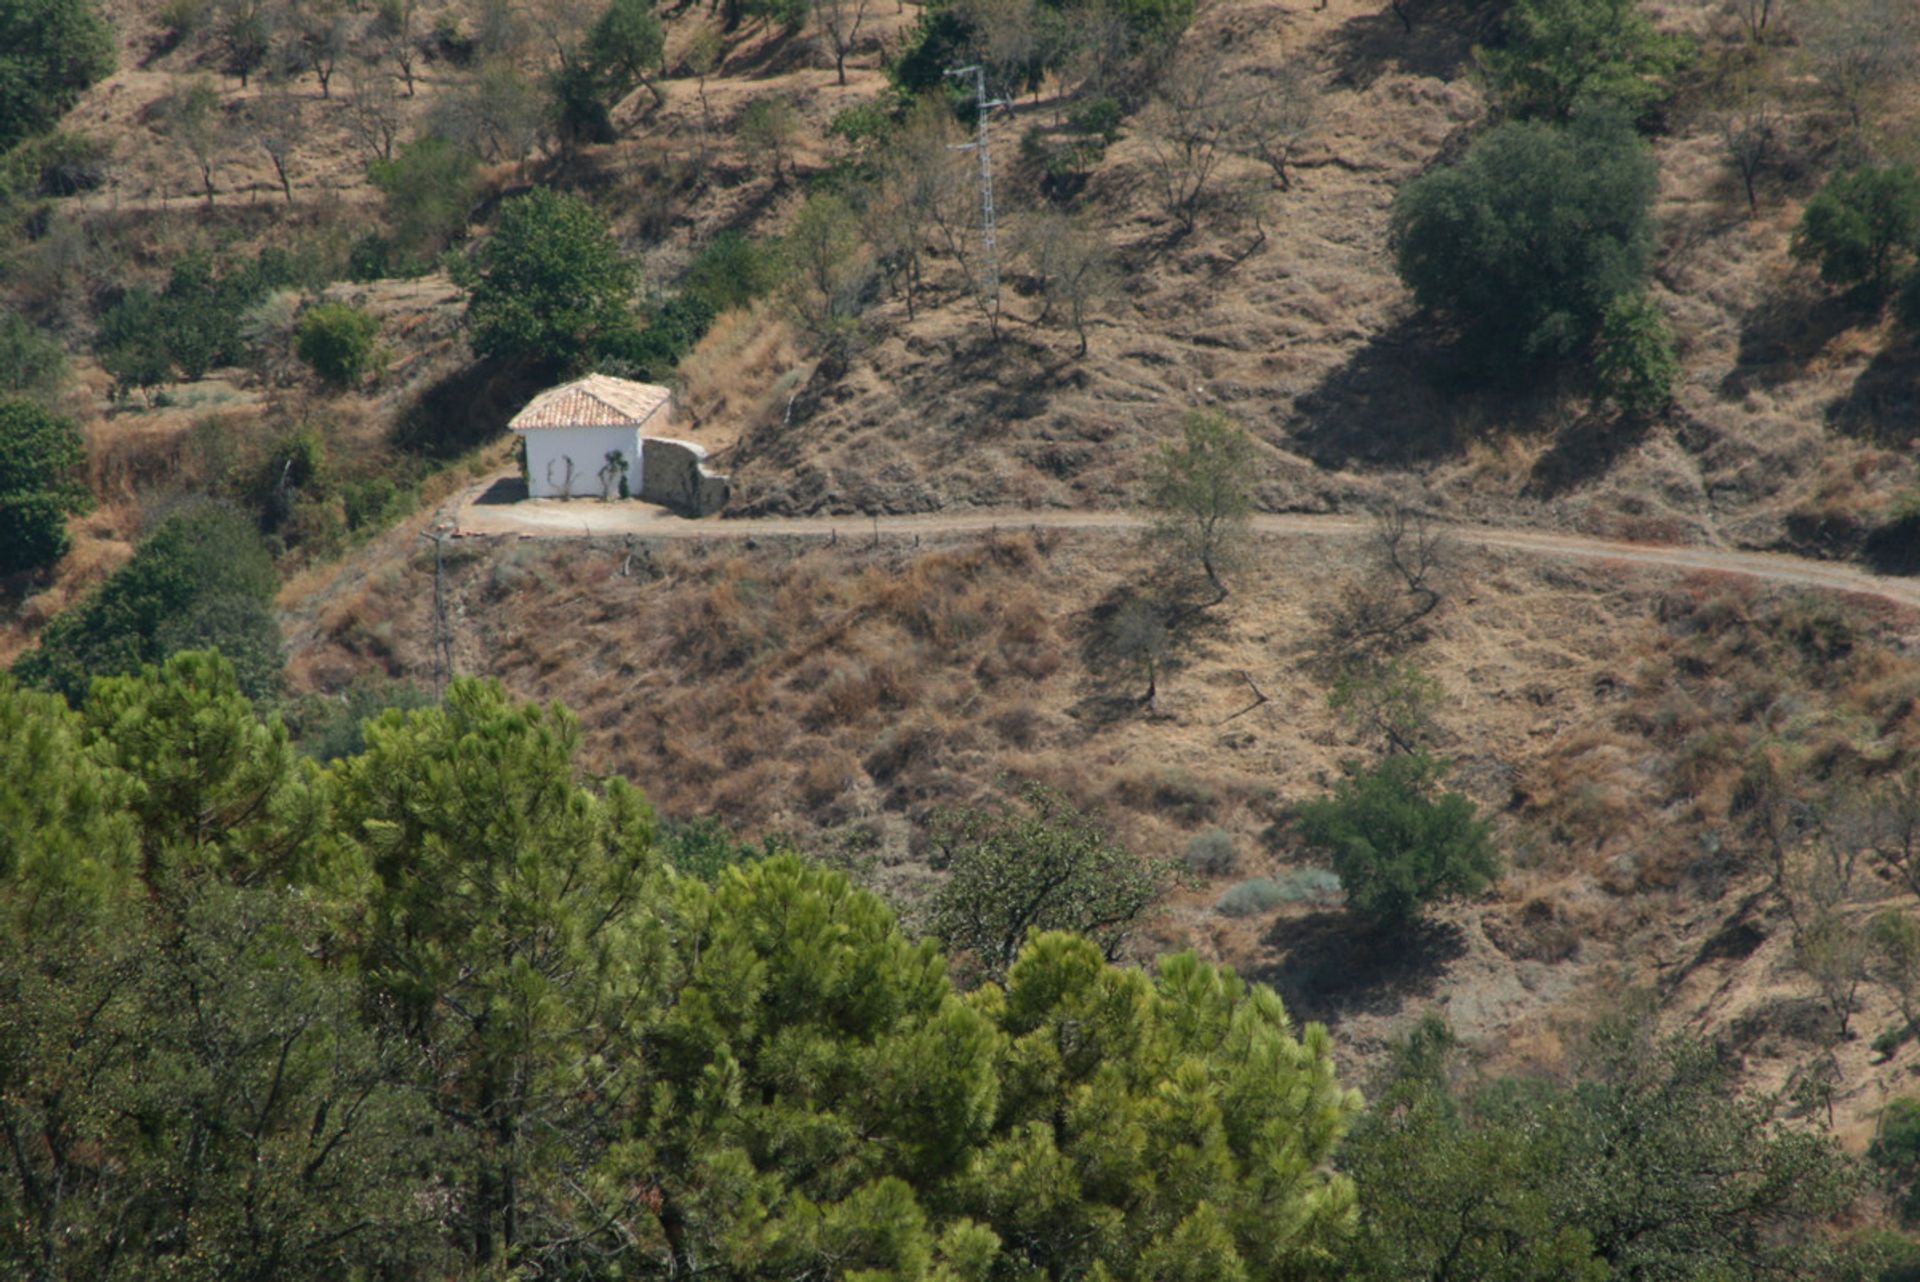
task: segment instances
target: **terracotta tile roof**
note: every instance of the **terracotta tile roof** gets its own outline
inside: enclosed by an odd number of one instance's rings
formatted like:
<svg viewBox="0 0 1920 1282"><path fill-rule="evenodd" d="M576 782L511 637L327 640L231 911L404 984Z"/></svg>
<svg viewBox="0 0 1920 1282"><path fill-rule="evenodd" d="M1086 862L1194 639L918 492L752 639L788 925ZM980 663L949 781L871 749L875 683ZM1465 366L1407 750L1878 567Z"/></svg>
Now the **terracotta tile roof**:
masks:
<svg viewBox="0 0 1920 1282"><path fill-rule="evenodd" d="M595 374L542 392L534 397L508 424L513 431L590 426L642 425L668 404L671 394L668 388Z"/></svg>

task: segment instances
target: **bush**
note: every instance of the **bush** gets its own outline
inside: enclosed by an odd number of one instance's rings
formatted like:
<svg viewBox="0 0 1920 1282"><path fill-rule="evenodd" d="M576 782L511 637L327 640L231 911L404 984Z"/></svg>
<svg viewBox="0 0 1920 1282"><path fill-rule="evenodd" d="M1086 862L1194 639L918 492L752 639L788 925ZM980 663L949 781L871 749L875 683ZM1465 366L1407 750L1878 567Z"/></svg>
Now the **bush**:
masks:
<svg viewBox="0 0 1920 1282"><path fill-rule="evenodd" d="M1603 318L1596 344L1594 367L1596 391L1600 398L1611 402L1629 417L1638 418L1657 413L1671 404L1674 384L1680 373L1670 333L1658 308L1643 295L1621 295L1610 303Z"/></svg>
<svg viewBox="0 0 1920 1282"><path fill-rule="evenodd" d="M1348 775L1329 797L1301 805L1300 828L1308 846L1329 854L1351 910L1386 926L1404 925L1416 919L1427 905L1453 896L1477 894L1498 874L1499 864L1487 824L1478 818L1472 802L1460 794L1439 792L1436 785L1447 764L1420 752L1388 755L1370 770L1348 766Z"/></svg>
<svg viewBox="0 0 1920 1282"><path fill-rule="evenodd" d="M1330 902L1338 898L1341 892L1341 883L1336 875L1324 868L1296 869L1277 878L1257 878L1243 882L1224 893L1216 904L1216 911L1225 916L1237 918L1256 915L1271 910L1284 904Z"/></svg>
<svg viewBox="0 0 1920 1282"><path fill-rule="evenodd" d="M1477 140L1458 165L1433 171L1405 187L1392 212L1392 243L1398 271L1420 305L1444 313L1458 326L1469 354L1487 367L1570 356L1589 344L1613 299L1641 293L1652 249L1651 208L1656 186L1656 166L1646 145L1617 117L1591 116L1565 128L1541 123L1508 123Z"/></svg>
<svg viewBox="0 0 1920 1282"><path fill-rule="evenodd" d="M683 283L684 293L702 300L716 315L729 309L743 306L772 289L780 279L780 256L777 247L764 245L736 232L726 232L708 242L694 259Z"/></svg>
<svg viewBox="0 0 1920 1282"><path fill-rule="evenodd" d="M0 396L24 398L46 403L57 397L65 383L67 368L65 355L58 343L23 318L9 313L0 313Z"/></svg>
<svg viewBox="0 0 1920 1282"><path fill-rule="evenodd" d="M91 509L93 499L81 476L86 460L84 444L73 423L28 400L0 400L0 576L41 569L59 560L70 547L65 518Z"/></svg>
<svg viewBox="0 0 1920 1282"><path fill-rule="evenodd" d="M965 955L986 979L1003 980L1031 933L1063 929L1087 936L1110 958L1117 956L1141 914L1155 902L1172 877L1172 863L1139 856L1114 843L1094 817L1077 809L1059 791L1029 784L1020 811L961 810L937 812L932 826L933 864L947 870L948 878L931 897L931 932L957 955Z"/></svg>
<svg viewBox="0 0 1920 1282"><path fill-rule="evenodd" d="M630 304L639 279L637 268L622 254L603 217L582 199L541 188L504 204L491 237L475 253L465 274L471 292L467 314L472 345L481 357L534 364L558 373L583 369L606 343L625 340L635 328Z"/></svg>
<svg viewBox="0 0 1920 1282"><path fill-rule="evenodd" d="M379 325L374 317L344 304L322 304L308 310L301 318L295 333L295 353L321 378L337 386L350 388L359 385L373 365Z"/></svg>
<svg viewBox="0 0 1920 1282"><path fill-rule="evenodd" d="M206 503L171 515L137 550L134 556L81 602L54 618L43 631L39 647L21 656L13 670L22 681L61 694L77 707L94 677L135 673L145 664L162 662L173 649L215 646L235 662L243 688L252 699L268 698L278 689L283 661L272 602L278 584L272 562L256 530L234 510Z"/></svg>
<svg viewBox="0 0 1920 1282"><path fill-rule="evenodd" d="M432 694L409 682L378 676L362 677L336 695L310 694L288 709L288 726L301 752L322 764L361 754L366 749L364 726L391 708L405 712L434 705L437 701Z"/></svg>
<svg viewBox="0 0 1920 1282"><path fill-rule="evenodd" d="M81 92L113 71L116 59L112 34L87 0L0 0L0 93L0 153L24 140L49 130L79 98Z"/></svg>
<svg viewBox="0 0 1920 1282"><path fill-rule="evenodd" d="M468 215L479 191L479 160L471 152L446 139L429 135L404 145L391 160L375 160L369 167L369 179L383 195L392 248L381 256L381 267L406 275L419 274L432 259L466 231Z"/></svg>
<svg viewBox="0 0 1920 1282"><path fill-rule="evenodd" d="M1868 1150L1868 1159L1881 1173L1889 1188L1899 1196L1902 1222L1911 1223L1920 1218L1920 1136L1920 1098L1902 1097L1889 1102L1881 1116L1879 1130Z"/></svg>
<svg viewBox="0 0 1920 1282"><path fill-rule="evenodd" d="M1634 0L1518 0L1507 14L1505 43L1482 52L1481 61L1496 99L1509 116L1569 120L1579 104L1616 108L1638 117L1668 92L1660 79L1679 68L1687 54L1685 41L1659 34Z"/></svg>
<svg viewBox="0 0 1920 1282"><path fill-rule="evenodd" d="M1191 838L1186 848L1185 859L1188 867L1197 874L1208 876L1225 876L1237 871L1239 855L1233 836L1223 830L1216 829Z"/></svg>
<svg viewBox="0 0 1920 1282"><path fill-rule="evenodd" d="M1860 286L1876 300L1896 277L1897 265L1920 251L1920 177L1911 168L1895 166L1883 168L1863 168L1835 176L1808 204L1793 239L1793 254L1798 260L1818 262L1822 280L1838 286Z"/></svg>

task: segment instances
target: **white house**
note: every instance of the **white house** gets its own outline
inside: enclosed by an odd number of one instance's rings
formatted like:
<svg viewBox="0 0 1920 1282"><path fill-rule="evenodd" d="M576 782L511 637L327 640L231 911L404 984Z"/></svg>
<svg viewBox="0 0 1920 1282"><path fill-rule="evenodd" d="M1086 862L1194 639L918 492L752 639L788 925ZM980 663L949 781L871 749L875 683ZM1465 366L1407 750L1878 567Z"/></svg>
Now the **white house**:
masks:
<svg viewBox="0 0 1920 1282"><path fill-rule="evenodd" d="M596 374L547 390L534 397L508 424L524 445L529 496L534 498L637 497L643 493L645 456L643 436L660 436L671 420L671 394L667 388Z"/></svg>

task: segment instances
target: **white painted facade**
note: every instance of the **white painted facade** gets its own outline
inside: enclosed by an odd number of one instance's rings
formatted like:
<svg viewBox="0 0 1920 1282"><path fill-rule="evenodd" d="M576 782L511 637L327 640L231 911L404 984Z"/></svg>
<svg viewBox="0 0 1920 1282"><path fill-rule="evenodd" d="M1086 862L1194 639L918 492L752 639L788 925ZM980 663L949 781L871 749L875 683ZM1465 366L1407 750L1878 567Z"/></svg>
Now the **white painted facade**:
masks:
<svg viewBox="0 0 1920 1282"><path fill-rule="evenodd" d="M643 480L643 458L640 427L631 424L622 426L545 427L520 433L526 447L529 497L537 498L600 498L604 492L600 476L609 452L618 450L627 462L626 479L630 495L639 496ZM619 497L618 478L608 492L614 499Z"/></svg>

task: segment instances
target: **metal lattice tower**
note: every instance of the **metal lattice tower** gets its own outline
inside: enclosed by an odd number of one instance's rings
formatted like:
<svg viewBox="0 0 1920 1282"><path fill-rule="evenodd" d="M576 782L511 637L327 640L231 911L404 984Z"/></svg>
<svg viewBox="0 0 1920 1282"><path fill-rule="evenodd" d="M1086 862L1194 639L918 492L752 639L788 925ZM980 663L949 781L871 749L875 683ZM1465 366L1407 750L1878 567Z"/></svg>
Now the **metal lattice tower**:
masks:
<svg viewBox="0 0 1920 1282"><path fill-rule="evenodd" d="M989 131L989 118L992 110L1008 105L1004 100L988 100L984 67L978 64L947 71L946 76L958 78L969 76L973 78L976 95L977 129L975 142L957 146L955 150L972 150L978 155L982 237L984 256L984 295L989 299L998 299L998 273Z"/></svg>

